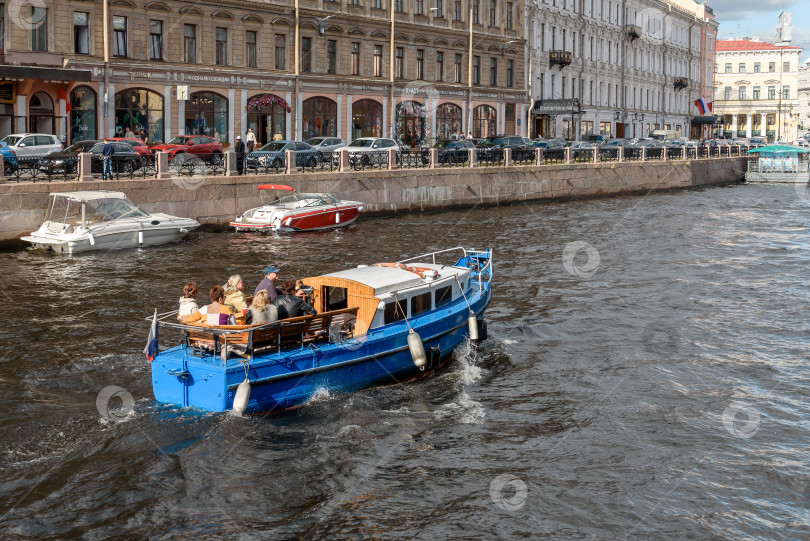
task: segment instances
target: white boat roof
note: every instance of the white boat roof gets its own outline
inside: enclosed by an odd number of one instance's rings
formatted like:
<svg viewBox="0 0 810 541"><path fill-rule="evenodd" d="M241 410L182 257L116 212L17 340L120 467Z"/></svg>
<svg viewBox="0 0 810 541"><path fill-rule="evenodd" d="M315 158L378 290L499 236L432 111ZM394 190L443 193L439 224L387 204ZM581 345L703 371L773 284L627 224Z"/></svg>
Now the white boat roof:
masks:
<svg viewBox="0 0 810 541"><path fill-rule="evenodd" d="M351 280L365 285L374 289L374 296L383 295L390 292L419 286L426 283L419 275L413 272L393 267L362 266L324 275L324 276ZM440 275L439 280L452 274L456 275L465 272L465 269L450 266L433 264L419 264L412 265L437 270Z"/></svg>
<svg viewBox="0 0 810 541"><path fill-rule="evenodd" d="M88 201L108 198L113 199L126 199L126 195L122 192L99 190L94 191L86 191L64 192L51 193L50 196L60 196L82 201Z"/></svg>

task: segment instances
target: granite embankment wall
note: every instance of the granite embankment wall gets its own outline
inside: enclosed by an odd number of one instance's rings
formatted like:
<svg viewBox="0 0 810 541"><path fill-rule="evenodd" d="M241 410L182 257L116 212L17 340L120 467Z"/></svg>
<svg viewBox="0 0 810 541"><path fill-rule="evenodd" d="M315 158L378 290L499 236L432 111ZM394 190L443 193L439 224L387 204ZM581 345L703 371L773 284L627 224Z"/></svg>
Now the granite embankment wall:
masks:
<svg viewBox="0 0 810 541"><path fill-rule="evenodd" d="M302 192L329 192L343 199L364 201L367 213L388 214L468 206L509 204L520 201L575 199L688 188L741 181L746 165L745 158L730 157L695 160L628 162L531 166L421 169L220 177L186 177L162 180L140 179L114 181L10 183L0 184L0 240L15 239L39 227L43 220L50 192L103 189L121 191L147 212L158 212L195 218L203 224L224 225L242 211L260 204L257 185L267 183L285 183Z"/></svg>

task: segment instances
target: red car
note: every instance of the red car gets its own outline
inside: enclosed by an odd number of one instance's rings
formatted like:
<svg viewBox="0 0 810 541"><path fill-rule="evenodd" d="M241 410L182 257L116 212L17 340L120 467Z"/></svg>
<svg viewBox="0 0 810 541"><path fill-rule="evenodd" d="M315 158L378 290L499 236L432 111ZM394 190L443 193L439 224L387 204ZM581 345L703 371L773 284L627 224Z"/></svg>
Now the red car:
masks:
<svg viewBox="0 0 810 541"><path fill-rule="evenodd" d="M158 145L154 145L151 149L152 152L162 151L168 153L170 162L176 158L183 161L192 157L197 157L212 163L222 163L223 159L223 145L213 137L194 135L182 135L173 138L164 144Z"/></svg>
<svg viewBox="0 0 810 541"><path fill-rule="evenodd" d="M137 152L139 156L147 156L151 154L150 149L147 144L142 141L138 139L130 138L118 137L109 138L110 141L116 141L125 143L130 145Z"/></svg>

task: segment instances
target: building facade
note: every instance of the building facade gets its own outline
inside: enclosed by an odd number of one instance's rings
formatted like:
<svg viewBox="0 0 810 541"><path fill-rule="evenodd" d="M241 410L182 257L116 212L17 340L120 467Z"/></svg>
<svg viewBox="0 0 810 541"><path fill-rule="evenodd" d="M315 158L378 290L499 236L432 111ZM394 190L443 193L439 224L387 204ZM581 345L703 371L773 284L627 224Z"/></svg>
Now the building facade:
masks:
<svg viewBox="0 0 810 541"><path fill-rule="evenodd" d="M181 134L208 134L228 143L251 128L262 144L279 132L289 140L331 135L350 140L360 136L392 136L409 146L431 143L434 139L470 132L477 136L518 132L527 108L522 1L488 0L457 0L434 3L416 0L284 0L270 4L266 2L122 0L103 2L42 0L30 12L3 5L0 76L0 135L30 131L59 134L66 143L131 132L162 142Z"/></svg>
<svg viewBox="0 0 810 541"><path fill-rule="evenodd" d="M600 134L627 138L646 137L654 129L674 130L689 137L691 120L698 115L693 102L712 87L712 72L717 26L711 9L692 0L541 0L534 4L528 3L530 63L530 89L534 105L531 118L532 135L578 139L588 134ZM565 102L574 102L573 108Z"/></svg>
<svg viewBox="0 0 810 541"><path fill-rule="evenodd" d="M799 67L798 76L798 112L799 116L797 129L800 136L804 135L810 131L810 58Z"/></svg>
<svg viewBox="0 0 810 541"><path fill-rule="evenodd" d="M718 41L715 83L714 113L723 117L723 137L767 137L769 141L796 139L799 135L800 114L798 97L799 81L799 63L800 47L782 46L747 38Z"/></svg>

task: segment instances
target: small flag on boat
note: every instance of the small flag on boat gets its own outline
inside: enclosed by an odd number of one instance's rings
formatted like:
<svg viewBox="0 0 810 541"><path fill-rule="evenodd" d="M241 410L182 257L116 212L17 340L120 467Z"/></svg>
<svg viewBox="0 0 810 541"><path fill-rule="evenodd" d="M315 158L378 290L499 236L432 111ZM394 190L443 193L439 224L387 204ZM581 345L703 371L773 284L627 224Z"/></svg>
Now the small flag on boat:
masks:
<svg viewBox="0 0 810 541"><path fill-rule="evenodd" d="M706 102L703 98L699 98L694 102L699 111L700 115L704 115L709 108Z"/></svg>
<svg viewBox="0 0 810 541"><path fill-rule="evenodd" d="M146 346L144 352L147 358L150 362L153 361L157 352L158 342L157 310L155 310Z"/></svg>

